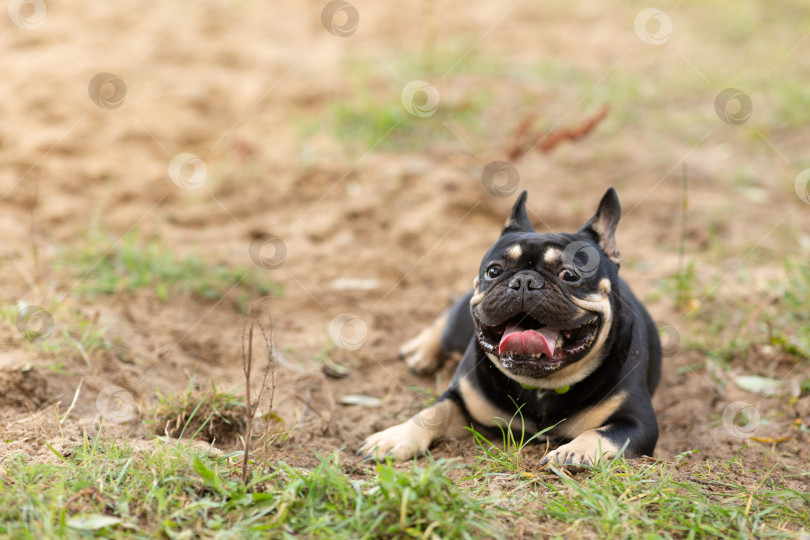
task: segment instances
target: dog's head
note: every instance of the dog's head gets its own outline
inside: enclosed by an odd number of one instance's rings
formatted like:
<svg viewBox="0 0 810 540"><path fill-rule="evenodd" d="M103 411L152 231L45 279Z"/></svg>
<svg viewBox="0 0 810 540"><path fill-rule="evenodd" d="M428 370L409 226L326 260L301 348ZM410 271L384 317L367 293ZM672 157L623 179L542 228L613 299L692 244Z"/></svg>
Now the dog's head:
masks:
<svg viewBox="0 0 810 540"><path fill-rule="evenodd" d="M557 388L575 383L591 374L602 361L602 351L614 320L620 259L614 233L622 212L615 189L611 188L603 196L596 213L578 232L571 234L534 233L525 208L527 193L522 192L515 204L499 239L483 258L475 285L471 306L478 342L495 365L508 376L524 384L542 388Z"/></svg>

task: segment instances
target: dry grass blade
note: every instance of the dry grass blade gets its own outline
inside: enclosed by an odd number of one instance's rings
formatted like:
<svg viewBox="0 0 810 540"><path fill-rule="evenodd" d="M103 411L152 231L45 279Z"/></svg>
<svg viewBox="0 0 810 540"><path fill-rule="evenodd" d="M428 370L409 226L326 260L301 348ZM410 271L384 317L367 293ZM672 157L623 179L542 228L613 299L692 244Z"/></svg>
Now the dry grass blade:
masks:
<svg viewBox="0 0 810 540"><path fill-rule="evenodd" d="M276 383L274 366L278 365L278 356L272 323L268 314L267 332L257 316L258 309L255 305L251 307L249 320L245 322L242 339L242 357L243 371L245 376L246 396L245 412L246 416L246 431L244 439L244 451L242 467L242 482L247 482L249 464L253 435L253 425L256 413L261 407L262 399L268 389L268 377L270 380L267 416L268 420L265 425L263 456L266 460L269 441L267 430L272 409ZM262 335L267 353L267 362L264 368L258 393L254 400L251 395L251 386L253 379L254 362L253 355L253 346L254 330L257 326Z"/></svg>

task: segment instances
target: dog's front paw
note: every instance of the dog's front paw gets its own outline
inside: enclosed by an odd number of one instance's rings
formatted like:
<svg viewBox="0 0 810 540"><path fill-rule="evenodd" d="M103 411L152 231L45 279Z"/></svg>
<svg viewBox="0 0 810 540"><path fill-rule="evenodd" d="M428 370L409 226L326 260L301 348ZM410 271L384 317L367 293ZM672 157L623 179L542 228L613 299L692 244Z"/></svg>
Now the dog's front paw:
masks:
<svg viewBox="0 0 810 540"><path fill-rule="evenodd" d="M400 348L399 356L404 359L406 363L413 372L419 374L429 374L436 371L441 366L443 358L440 341L444 322L443 320L438 320L423 330L414 338L408 341Z"/></svg>
<svg viewBox="0 0 810 540"><path fill-rule="evenodd" d="M601 461L614 458L618 452L618 448L607 439L601 436L595 431L588 431L575 438L574 440L551 451L541 460L540 465L553 464L572 467L593 466Z"/></svg>
<svg viewBox="0 0 810 540"><path fill-rule="evenodd" d="M564 445L550 452L544 457L540 463L541 466L548 464L552 464L560 466L580 467L585 466L593 466L595 456L588 453L582 453L577 449L566 448L570 445Z"/></svg>
<svg viewBox="0 0 810 540"><path fill-rule="evenodd" d="M432 442L431 434L426 430L420 428L412 419L371 435L362 443L357 453L367 458L376 458L391 457L402 460L410 459L419 454L426 452Z"/></svg>

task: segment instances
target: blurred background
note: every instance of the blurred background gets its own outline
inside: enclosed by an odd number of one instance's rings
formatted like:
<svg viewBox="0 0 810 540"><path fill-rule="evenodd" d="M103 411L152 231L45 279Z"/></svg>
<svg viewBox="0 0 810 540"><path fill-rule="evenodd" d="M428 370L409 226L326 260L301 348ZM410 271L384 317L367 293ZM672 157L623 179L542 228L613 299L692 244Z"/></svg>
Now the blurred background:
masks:
<svg viewBox="0 0 810 540"><path fill-rule="evenodd" d="M306 462L312 449L354 448L366 434L406 417L449 382L452 362L435 379L412 376L396 357L397 348L470 287L481 256L495 238L519 190L528 189L530 216L540 231L575 231L591 216L605 188L616 186L625 212L618 232L623 274L660 324L665 345L665 377L655 401L663 431L658 452L667 457L699 446L710 455L732 455L746 436L788 436L778 449L793 460L806 456L810 341L807 317L810 239L810 92L810 5L800 1L636 2L346 2L170 1L161 3L12 0L0 21L0 307L0 401L7 421L31 410L66 409L84 381L70 419L79 425L110 417L123 433L142 434L160 396L208 389L210 379L227 388L244 386L239 354L243 320L249 301L265 296L283 358L276 397L279 428L292 459ZM740 401L757 413L742 416L743 436L722 421L730 406ZM342 404L350 393L372 398L363 405ZM445 452L475 451L463 443Z"/></svg>

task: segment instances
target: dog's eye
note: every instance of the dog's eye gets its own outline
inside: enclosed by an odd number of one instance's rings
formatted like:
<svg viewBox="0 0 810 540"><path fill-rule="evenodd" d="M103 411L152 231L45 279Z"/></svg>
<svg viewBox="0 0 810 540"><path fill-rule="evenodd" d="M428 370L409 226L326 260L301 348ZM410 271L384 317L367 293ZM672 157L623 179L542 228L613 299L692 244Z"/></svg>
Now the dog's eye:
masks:
<svg viewBox="0 0 810 540"><path fill-rule="evenodd" d="M487 269L486 274L488 278L492 279L496 278L502 274L503 270L500 266L496 265L492 265Z"/></svg>
<svg viewBox="0 0 810 540"><path fill-rule="evenodd" d="M580 281L580 277L576 274L566 269L565 269L560 272L559 276L562 280L571 283L576 283Z"/></svg>

